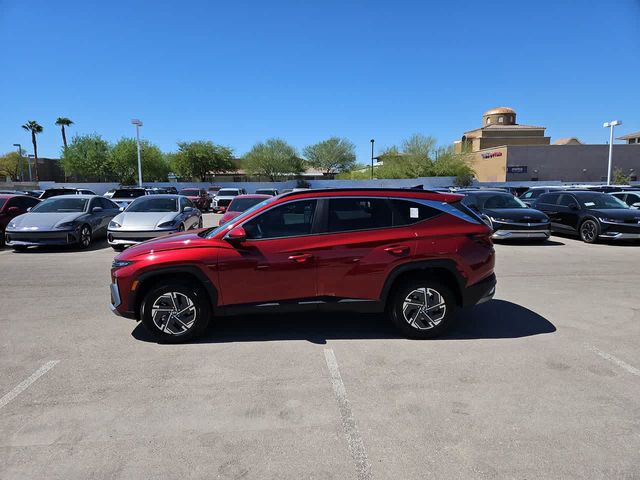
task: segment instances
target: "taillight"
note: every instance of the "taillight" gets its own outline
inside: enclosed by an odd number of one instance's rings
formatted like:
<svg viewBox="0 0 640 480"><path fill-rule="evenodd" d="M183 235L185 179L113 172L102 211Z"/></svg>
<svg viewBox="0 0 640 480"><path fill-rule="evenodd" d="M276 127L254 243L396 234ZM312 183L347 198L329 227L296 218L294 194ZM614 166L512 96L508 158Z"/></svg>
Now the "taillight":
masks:
<svg viewBox="0 0 640 480"><path fill-rule="evenodd" d="M469 234L468 237L474 241L476 243L485 247L493 247L493 243L491 237L491 233L489 232L490 233Z"/></svg>

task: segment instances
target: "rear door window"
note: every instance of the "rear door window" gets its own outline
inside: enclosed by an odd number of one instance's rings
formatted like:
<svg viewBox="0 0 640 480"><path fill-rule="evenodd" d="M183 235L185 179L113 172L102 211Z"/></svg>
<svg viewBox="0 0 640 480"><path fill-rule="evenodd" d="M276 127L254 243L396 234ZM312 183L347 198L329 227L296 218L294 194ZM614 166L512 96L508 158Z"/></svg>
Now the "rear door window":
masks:
<svg viewBox="0 0 640 480"><path fill-rule="evenodd" d="M431 218L440 214L441 212L434 208L424 205L420 203L407 200L399 200L395 199L390 201L393 207L393 226L398 226L414 224L421 221ZM466 199L471 197L465 197Z"/></svg>
<svg viewBox="0 0 640 480"><path fill-rule="evenodd" d="M568 207L569 205L573 204L577 205L578 204L576 199L571 195L567 194L561 194L558 199L557 201L557 205Z"/></svg>
<svg viewBox="0 0 640 480"><path fill-rule="evenodd" d="M555 193L549 193L551 194L546 194L541 196L538 200L538 204L549 205L555 205L559 198L559 194Z"/></svg>
<svg viewBox="0 0 640 480"><path fill-rule="evenodd" d="M330 199L328 205L328 214L327 231L331 233L382 228L393 226L393 213L389 201L385 198L368 198L350 197L346 198Z"/></svg>

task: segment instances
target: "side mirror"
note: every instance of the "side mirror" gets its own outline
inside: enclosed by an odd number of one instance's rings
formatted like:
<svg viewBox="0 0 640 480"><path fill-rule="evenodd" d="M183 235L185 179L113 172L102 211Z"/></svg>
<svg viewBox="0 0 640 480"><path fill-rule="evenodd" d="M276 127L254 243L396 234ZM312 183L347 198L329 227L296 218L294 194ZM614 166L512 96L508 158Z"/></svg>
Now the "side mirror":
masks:
<svg viewBox="0 0 640 480"><path fill-rule="evenodd" d="M11 215L18 215L21 211L21 209L17 207L13 206L8 208L7 213Z"/></svg>
<svg viewBox="0 0 640 480"><path fill-rule="evenodd" d="M124 206L120 206L119 209L120 212L124 212L125 208Z"/></svg>
<svg viewBox="0 0 640 480"><path fill-rule="evenodd" d="M575 211L579 209L577 204L573 203L572 203L568 205L568 207L570 210L574 210Z"/></svg>
<svg viewBox="0 0 640 480"><path fill-rule="evenodd" d="M241 243L246 240L246 232L243 227L239 226L232 229L226 234L225 238L231 243Z"/></svg>
<svg viewBox="0 0 640 480"><path fill-rule="evenodd" d="M186 206L183 208L183 212L190 212L194 210L194 208L190 206Z"/></svg>
<svg viewBox="0 0 640 480"><path fill-rule="evenodd" d="M27 208L27 212L30 212L32 209L32 207L28 207L30 208Z"/></svg>
<svg viewBox="0 0 640 480"><path fill-rule="evenodd" d="M92 208L92 213L99 213L103 211L103 208L98 206Z"/></svg>

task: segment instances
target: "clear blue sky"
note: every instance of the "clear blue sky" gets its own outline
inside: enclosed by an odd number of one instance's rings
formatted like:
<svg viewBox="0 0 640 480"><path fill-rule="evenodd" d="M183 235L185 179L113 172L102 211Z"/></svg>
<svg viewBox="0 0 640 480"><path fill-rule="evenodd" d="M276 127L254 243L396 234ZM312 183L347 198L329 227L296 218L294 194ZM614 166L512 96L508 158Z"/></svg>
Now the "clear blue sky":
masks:
<svg viewBox="0 0 640 480"><path fill-rule="evenodd" d="M640 130L640 0L435 1L189 1L88 1L0 0L0 152L12 150L12 143L21 143L31 151L30 137L19 125L33 118L46 128L39 138L40 156L58 157L61 141L55 118L64 115L76 121L69 134L97 132L110 141L133 135L132 117L144 120L143 136L170 152L178 140L209 139L232 147L239 156L256 142L274 136L283 137L298 148L332 135L347 136L357 145L358 161L368 161L370 137L376 139L376 149L393 144L415 132L434 135L443 146L460 137L463 132L480 126L482 111L502 104L516 109L520 123L546 126L552 138L576 136L589 143L604 143L608 138L601 122L619 118L625 123L615 134Z"/></svg>

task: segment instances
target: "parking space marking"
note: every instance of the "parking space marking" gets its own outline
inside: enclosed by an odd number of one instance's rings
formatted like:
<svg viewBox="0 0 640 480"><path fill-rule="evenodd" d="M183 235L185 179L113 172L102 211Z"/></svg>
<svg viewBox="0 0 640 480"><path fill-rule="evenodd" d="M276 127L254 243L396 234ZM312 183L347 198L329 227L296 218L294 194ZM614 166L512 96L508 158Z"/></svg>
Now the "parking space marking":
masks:
<svg viewBox="0 0 640 480"><path fill-rule="evenodd" d="M25 380L19 384L1 398L0 399L0 409L5 406L23 392L36 381L55 366L60 361L56 360L47 362L43 365L29 377Z"/></svg>
<svg viewBox="0 0 640 480"><path fill-rule="evenodd" d="M634 374L632 375L640 376L640 370L635 367L612 355L598 349L590 345L586 345L587 349L598 355L603 358L617 365L629 373Z"/></svg>
<svg viewBox="0 0 640 480"><path fill-rule="evenodd" d="M326 363L330 373L334 392L338 404L343 428L351 454L355 463L358 477L361 480L368 480L372 478L371 473L371 468L363 442L352 411L340 373L335 355L332 349L324 349Z"/></svg>

